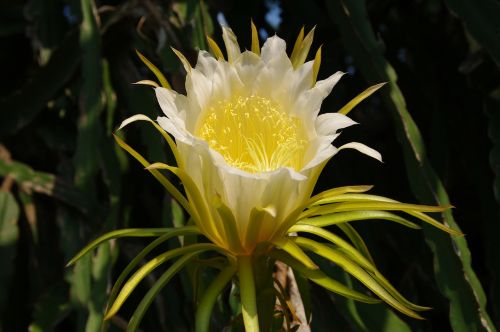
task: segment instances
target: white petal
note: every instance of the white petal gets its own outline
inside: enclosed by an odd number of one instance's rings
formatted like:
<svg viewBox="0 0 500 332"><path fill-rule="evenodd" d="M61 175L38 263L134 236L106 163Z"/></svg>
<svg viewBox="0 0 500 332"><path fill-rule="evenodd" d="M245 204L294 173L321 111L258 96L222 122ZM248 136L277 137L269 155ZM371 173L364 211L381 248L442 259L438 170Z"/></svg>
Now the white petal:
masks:
<svg viewBox="0 0 500 332"><path fill-rule="evenodd" d="M336 134L337 130L341 129L357 124L357 123L348 117L342 114L338 113L326 113L318 116L316 120L316 131L318 135L324 136L328 136Z"/></svg>
<svg viewBox="0 0 500 332"><path fill-rule="evenodd" d="M196 66L195 68L201 72L207 77L211 76L215 70L218 63L218 61L209 53L205 51L199 51Z"/></svg>
<svg viewBox="0 0 500 332"><path fill-rule="evenodd" d="M284 40L280 38L275 35L267 39L264 44L261 50L261 57L264 62L267 63L276 57L281 58L284 53L286 56L286 44Z"/></svg>
<svg viewBox="0 0 500 332"><path fill-rule="evenodd" d="M345 73L342 72L338 72L324 80L318 81L314 87L300 94L293 108L294 108L293 113L312 126L320 110L323 100L328 96L335 85ZM308 127L307 130L312 129Z"/></svg>
<svg viewBox="0 0 500 332"><path fill-rule="evenodd" d="M172 135L173 135L177 142L181 141L185 143L190 143L192 140L189 134L186 130L183 122L176 118L158 117L157 120L158 124L166 131Z"/></svg>
<svg viewBox="0 0 500 332"><path fill-rule="evenodd" d="M297 70L290 68L287 72L282 82L282 89L277 90L282 94L276 94L274 97L278 100L289 110L290 114L295 115L293 106L299 97L313 86L313 77L312 73L313 61L309 61L298 68Z"/></svg>
<svg viewBox="0 0 500 332"><path fill-rule="evenodd" d="M325 162L333 156L338 150L333 146L331 144L333 140L336 136L322 136L310 141L309 146L305 154L304 159L306 163L304 167L302 168L301 173L308 171L320 165Z"/></svg>
<svg viewBox="0 0 500 332"><path fill-rule="evenodd" d="M338 82L345 73L340 71L337 71L337 72L326 79L318 81L317 82L314 88L319 90L323 93L324 97L328 96L333 88Z"/></svg>
<svg viewBox="0 0 500 332"><path fill-rule="evenodd" d="M151 122L154 120L151 120L148 116L141 114L136 114L124 120L120 125L118 129L119 130L120 130L131 123L135 122L136 121L147 121Z"/></svg>
<svg viewBox="0 0 500 332"><path fill-rule="evenodd" d="M211 98L213 90L213 85L212 80L207 78L202 72L197 69L192 69L190 73L186 77L186 84L185 82L186 91L190 104L188 118L189 120L193 120L195 121L198 117L200 110L205 108L209 102Z"/></svg>
<svg viewBox="0 0 500 332"><path fill-rule="evenodd" d="M236 69L233 65L226 62L219 62L218 66L212 76L212 84L213 86L211 100L222 100L229 99L240 91L244 88L244 86L240 78Z"/></svg>
<svg viewBox="0 0 500 332"><path fill-rule="evenodd" d="M228 27L222 27L223 33L223 38L226 48L229 63L235 61L240 54L240 48L238 44L237 39L235 35L232 30Z"/></svg>
<svg viewBox="0 0 500 332"><path fill-rule="evenodd" d="M379 161L382 162L382 158L381 154L377 151L361 143L355 142L352 142L345 144L338 148L338 150L346 149L349 148L354 149Z"/></svg>
<svg viewBox="0 0 500 332"><path fill-rule="evenodd" d="M258 55L250 51L244 51L241 55L233 64L243 85L245 86L245 90L250 94L254 93L254 87L256 83L256 78L260 73L264 67L264 63L263 63Z"/></svg>
<svg viewBox="0 0 500 332"><path fill-rule="evenodd" d="M179 110L177 108L176 102L176 98L182 96L175 92L161 87L157 87L159 88L155 88L155 93L159 104L164 114L171 118L178 115Z"/></svg>

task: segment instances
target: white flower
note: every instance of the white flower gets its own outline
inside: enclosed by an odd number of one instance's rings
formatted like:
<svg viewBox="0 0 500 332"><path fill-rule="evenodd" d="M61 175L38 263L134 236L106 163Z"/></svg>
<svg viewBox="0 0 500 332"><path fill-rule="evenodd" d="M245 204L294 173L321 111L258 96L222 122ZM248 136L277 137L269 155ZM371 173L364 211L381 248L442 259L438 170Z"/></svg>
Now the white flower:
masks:
<svg viewBox="0 0 500 332"><path fill-rule="evenodd" d="M252 252L257 244L283 236L287 231L282 226L292 212L304 205L309 198L322 169L330 158L343 148L353 148L381 161L380 153L360 143L349 143L337 149L331 144L339 134L339 130L356 123L348 117L339 113L319 114L322 102L330 93L344 73L338 72L323 80L315 82L314 61L304 62L299 60L295 66L287 55L285 42L277 36L271 37L264 43L260 55L251 51L240 52L240 48L232 31L226 27L222 31L229 60L217 59L205 51L200 51L196 67L192 69L183 56L179 54L187 72L186 83L186 96L161 87L155 89L157 98L165 116L158 117L158 124L175 138L179 157L179 168L184 170L198 188L202 201L192 205L197 210L199 227L215 243L237 254L247 254Z"/></svg>

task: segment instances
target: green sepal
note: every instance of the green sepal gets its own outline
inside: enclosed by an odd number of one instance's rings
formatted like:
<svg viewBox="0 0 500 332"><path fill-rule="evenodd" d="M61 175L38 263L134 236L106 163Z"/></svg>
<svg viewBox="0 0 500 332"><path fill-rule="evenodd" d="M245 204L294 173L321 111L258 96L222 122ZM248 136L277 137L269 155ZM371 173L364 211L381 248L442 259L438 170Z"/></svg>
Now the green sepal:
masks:
<svg viewBox="0 0 500 332"><path fill-rule="evenodd" d="M345 105L338 111L338 113L346 115L347 114L362 101L371 95L387 83L385 81L384 83L380 83L369 87L355 97Z"/></svg>
<svg viewBox="0 0 500 332"><path fill-rule="evenodd" d="M135 289L139 283L144 278L160 265L169 260L177 256L196 252L199 253L210 250L223 251L223 249L213 244L201 243L203 244L195 244L185 247L178 248L170 250L152 259L135 272L124 285L111 306L105 314L105 319L108 319L117 313L120 308L131 293Z"/></svg>
<svg viewBox="0 0 500 332"><path fill-rule="evenodd" d="M102 243L109 240L118 238L127 237L158 237L170 232L175 232L176 235L188 234L195 233L199 233L198 227L194 226L188 226L181 228L138 228L124 229L112 231L105 234L99 237L91 242L81 250L67 263L66 268L72 265L87 253L94 249Z"/></svg>
<svg viewBox="0 0 500 332"><path fill-rule="evenodd" d="M171 86L170 85L165 77L158 68L143 55L137 50L136 49L136 53L140 59L153 73L159 81L162 87L171 90Z"/></svg>
<svg viewBox="0 0 500 332"><path fill-rule="evenodd" d="M178 235L198 234L200 233L198 228L194 226L184 226L186 227L172 229L172 231L161 236L148 245L137 254L134 258L125 268L120 274L113 286L109 295L108 300L107 308L111 307L112 303L115 301L116 297L127 277L142 260L153 250L161 244L173 237L180 236Z"/></svg>
<svg viewBox="0 0 500 332"><path fill-rule="evenodd" d="M355 202L362 203L366 202L375 203L381 202L391 204L401 204L402 208L400 210L413 216L435 227L455 236L463 236L462 233L443 224L426 214L421 212L442 212L452 207L453 206L436 206L414 205L422 208L418 209L413 208L409 205L386 197L366 194L356 194L348 193L340 195L334 196L319 200L314 204L323 204L340 203ZM434 210L429 209L434 207ZM405 207L406 204L409 208Z"/></svg>
<svg viewBox="0 0 500 332"><path fill-rule="evenodd" d="M325 273L318 269L314 270L308 269L307 267L287 253L281 250L273 250L270 254L270 256L286 264L299 273L303 277L330 291L351 299L366 303L370 303L372 304L381 302L381 300L374 298L356 291L333 279L327 276Z"/></svg>
<svg viewBox="0 0 500 332"><path fill-rule="evenodd" d="M215 304L218 296L223 290L224 288L234 275L235 275L237 268L235 264L230 264L229 266L225 267L213 281L205 291L200 301L196 312L195 327L195 332L210 332L210 319L214 304Z"/></svg>
<svg viewBox="0 0 500 332"><path fill-rule="evenodd" d="M304 238L298 237L294 239L298 245L319 255L327 259L336 264L357 279L374 293L388 304L405 315L418 319L423 319L420 315L396 298L397 297L403 297L398 293L393 293L394 288L387 289L372 275L366 271L360 266L341 253L340 251L333 249L326 245Z"/></svg>
<svg viewBox="0 0 500 332"><path fill-rule="evenodd" d="M148 169L148 170L165 188L179 203L190 215L194 215L190 204L186 198L167 178L156 169ZM147 169L151 164L141 155L116 135L113 134L114 137L119 146L124 149L138 161Z"/></svg>
<svg viewBox="0 0 500 332"><path fill-rule="evenodd" d="M306 36L302 38L304 34L304 29L303 27L298 37L291 54L290 59L295 70L300 67L299 66L303 65L306 59L313 41L315 27L313 27Z"/></svg>
<svg viewBox="0 0 500 332"><path fill-rule="evenodd" d="M367 210L365 211L352 211L335 213L314 217L302 219L297 222L297 224L301 224L310 225L318 227L323 227L356 221L371 220L383 220L392 221L413 229L421 229L421 227L416 224L405 219L393 213L384 211L379 211Z"/></svg>
<svg viewBox="0 0 500 332"><path fill-rule="evenodd" d="M232 251L240 252L244 251L241 243L238 229L237 222L230 208L225 205L222 201L219 195L214 195L214 205L217 212L221 218L224 228L225 235L225 239L229 242L228 244Z"/></svg>
<svg viewBox="0 0 500 332"><path fill-rule="evenodd" d="M183 256L170 266L155 283L152 288L148 291L139 304L133 314L131 318L127 327L127 332L136 332L140 324L145 313L151 304L154 299L158 294L167 284L171 279L176 274L188 263L201 252L196 251L191 253L190 253Z"/></svg>
<svg viewBox="0 0 500 332"><path fill-rule="evenodd" d="M290 239L294 237L284 237L273 241L272 243L277 247L282 250L286 252L299 261L305 266L310 269L314 270L319 268L310 258L295 242Z"/></svg>
<svg viewBox="0 0 500 332"><path fill-rule="evenodd" d="M362 267L371 271L375 271L376 269L374 266L372 258L367 253L363 251L359 251L353 246L343 239L337 235L322 228L317 227L309 225L296 225L290 228L289 232L294 233L298 233L303 232L316 235L332 243L340 248L344 250L358 262Z"/></svg>
<svg viewBox="0 0 500 332"><path fill-rule="evenodd" d="M375 265L374 261L372 257L366 244L360 234L355 230L353 226L347 223L343 223L345 224L340 224L336 226L345 234L357 249L358 250L364 255L364 257L368 258L370 262L374 265Z"/></svg>
<svg viewBox="0 0 500 332"><path fill-rule="evenodd" d="M305 211L300 215L300 219L313 216L329 214L339 212L366 210L372 210L414 212L442 212L450 208L449 207L433 206L393 202L373 201L368 201L352 202L347 202L335 203L311 207L311 208Z"/></svg>

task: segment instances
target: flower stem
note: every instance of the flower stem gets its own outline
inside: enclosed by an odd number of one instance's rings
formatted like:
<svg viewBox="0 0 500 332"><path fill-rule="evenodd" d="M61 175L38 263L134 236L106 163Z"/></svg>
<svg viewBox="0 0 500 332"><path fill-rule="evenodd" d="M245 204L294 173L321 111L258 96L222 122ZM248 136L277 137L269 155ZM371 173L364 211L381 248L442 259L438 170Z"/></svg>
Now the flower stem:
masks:
<svg viewBox="0 0 500 332"><path fill-rule="evenodd" d="M259 323L257 309L256 293L252 262L252 256L238 256L238 266L240 286L240 292L242 308L242 313L246 332L259 332Z"/></svg>

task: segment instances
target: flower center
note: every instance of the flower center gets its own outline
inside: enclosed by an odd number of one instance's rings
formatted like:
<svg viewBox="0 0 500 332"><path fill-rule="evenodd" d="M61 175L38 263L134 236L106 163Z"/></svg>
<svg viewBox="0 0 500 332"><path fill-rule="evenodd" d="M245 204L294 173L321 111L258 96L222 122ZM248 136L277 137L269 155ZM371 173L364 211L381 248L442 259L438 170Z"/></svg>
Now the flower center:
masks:
<svg viewBox="0 0 500 332"><path fill-rule="evenodd" d="M209 107L197 127L195 135L207 141L210 147L220 153L229 165L251 173L271 171L281 167L290 167L300 171L302 166L304 149L307 141L306 133L299 119L290 115L283 111L281 105L274 101L267 98L252 95L247 97L236 96L228 100L221 100L214 103Z"/></svg>

